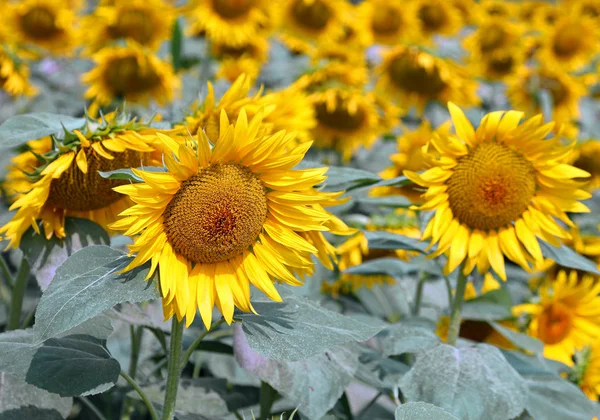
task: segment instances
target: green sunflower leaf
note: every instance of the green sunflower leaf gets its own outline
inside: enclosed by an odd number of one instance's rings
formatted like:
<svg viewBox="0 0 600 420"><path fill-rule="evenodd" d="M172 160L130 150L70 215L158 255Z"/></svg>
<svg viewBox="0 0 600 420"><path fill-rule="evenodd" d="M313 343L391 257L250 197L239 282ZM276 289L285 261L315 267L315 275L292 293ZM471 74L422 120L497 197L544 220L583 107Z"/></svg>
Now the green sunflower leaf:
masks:
<svg viewBox="0 0 600 420"><path fill-rule="evenodd" d="M98 171L99 175L104 178L108 179L117 180L124 180L137 183L143 181L141 178L134 174L132 170L123 168L111 171ZM166 172L166 169L163 167L157 167L150 166L146 167L141 167L137 169L149 172Z"/></svg>
<svg viewBox="0 0 600 420"><path fill-rule="evenodd" d="M482 295L464 302L461 318L471 320L498 320L510 318L513 315L511 310L512 304L510 294L506 288L499 288L501 289L492 290Z"/></svg>
<svg viewBox="0 0 600 420"><path fill-rule="evenodd" d="M369 171L348 167L329 166L329 168L326 174L327 178L324 184L324 189L327 191L348 191L374 184L382 179L376 174Z"/></svg>
<svg viewBox="0 0 600 420"><path fill-rule="evenodd" d="M441 408L434 405L423 402L409 402L398 407L395 412L395 420L458 420L458 418Z"/></svg>
<svg viewBox="0 0 600 420"><path fill-rule="evenodd" d="M388 249L395 250L400 249L416 251L424 253L428 245L428 244L417 239L389 232L385 231L365 231L364 233L368 241L369 249Z"/></svg>
<svg viewBox="0 0 600 420"><path fill-rule="evenodd" d="M545 242L539 241L544 256L551 259L561 266L584 271L599 275L600 275L600 271L595 263L579 254L572 249L565 245L563 245L559 248L548 244Z"/></svg>
<svg viewBox="0 0 600 420"><path fill-rule="evenodd" d="M45 136L52 135L57 135L64 132L63 127L70 131L76 129L82 128L85 123L85 118L75 118L70 116L43 112L12 116L0 125L0 149L12 148L28 141L39 139Z"/></svg>

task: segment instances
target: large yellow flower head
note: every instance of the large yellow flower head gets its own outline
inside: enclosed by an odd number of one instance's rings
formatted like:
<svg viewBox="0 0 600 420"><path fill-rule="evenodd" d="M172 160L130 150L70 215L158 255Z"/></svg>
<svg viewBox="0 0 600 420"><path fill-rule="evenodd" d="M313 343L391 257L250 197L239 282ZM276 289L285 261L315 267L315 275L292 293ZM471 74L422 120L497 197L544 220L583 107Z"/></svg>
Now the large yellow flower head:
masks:
<svg viewBox="0 0 600 420"><path fill-rule="evenodd" d="M0 89L12 96L33 95L37 91L29 82L29 67L19 59L15 51L6 46L0 46Z"/></svg>
<svg viewBox="0 0 600 420"><path fill-rule="evenodd" d="M459 108L450 102L449 107L457 135L434 134L427 151L431 168L421 174L410 171L403 172L413 182L428 189L422 196L425 202L419 209L427 211L434 210L435 214L424 231L422 239L431 239L431 246L438 244L433 256L449 253L445 272L450 273L463 263L463 273L469 274L477 264L480 273L488 272L490 266L502 279L506 280L504 256L528 270L531 262L540 262L543 258L538 239L557 245L571 236L558 221L573 226L566 212L589 212L588 208L578 200L590 198L590 194L580 189L582 183L574 179L590 176L587 172L563 163L571 149L562 145L560 139L545 140L553 129L554 123L544 124L541 114L519 124L524 113L515 111L497 111L486 115L476 131Z"/></svg>
<svg viewBox="0 0 600 420"><path fill-rule="evenodd" d="M88 51L92 53L113 42L122 39L134 41L148 48L156 50L164 40L169 39L175 15L173 6L169 4L167 0L119 0L108 4L102 4L97 7L92 14L85 17L82 22L82 35Z"/></svg>
<svg viewBox="0 0 600 420"><path fill-rule="evenodd" d="M573 362L572 358L576 351L582 350L586 346L597 341L600 337L600 284L591 276L579 276L577 271L566 272L561 270L553 281L544 282L540 290L540 302L518 305L512 309L515 315L528 314L531 318L527 329L528 334L541 340L544 344L544 356L571 366Z"/></svg>
<svg viewBox="0 0 600 420"><path fill-rule="evenodd" d="M395 46L399 43L406 42L418 39L419 22L412 10L400 2L390 2L386 0L367 0L359 5L356 23L364 28L370 36L373 43L378 44Z"/></svg>
<svg viewBox="0 0 600 420"><path fill-rule="evenodd" d="M118 192L128 195L136 204L122 213L123 218L110 226L135 238L129 250L137 256L125 270L129 270L152 260L151 276L158 267L165 318L171 318L175 313L179 321L185 316L188 327L192 322L198 308L206 326L210 328L213 306L217 306L228 323L232 322L234 307L247 311L253 311L250 299L250 284L254 285L273 300L280 301L281 297L274 286L274 279L293 285L303 284L294 276L312 273L311 255L317 255L326 266L331 267L335 249L323 237L323 232L349 234L353 231L323 207L339 204L340 193L324 193L313 188L326 179L327 168L292 170L303 158L311 143L305 143L294 148L286 147L294 135L282 131L272 135L260 136L262 119L259 115L249 121L243 109L232 126L225 112L221 112L219 138L214 147L202 130L193 141L182 145L165 136L158 136L171 151L164 156L166 172L133 171L144 182L114 188Z"/></svg>
<svg viewBox="0 0 600 420"><path fill-rule="evenodd" d="M460 11L450 2L445 0L415 0L410 4L411 10L418 22L420 34L425 42L429 42L434 35L440 35L451 36L456 34L461 28L463 24Z"/></svg>
<svg viewBox="0 0 600 420"><path fill-rule="evenodd" d="M13 158L3 187L12 202L10 210L17 210L11 221L0 228L0 233L10 241L8 247L17 248L23 234L30 226L40 235L40 221L47 239L55 235L59 238L65 237L64 217L76 217L89 219L105 227L116 219L116 215L130 204L128 200L111 189L116 186L127 182L102 178L97 172L155 164L151 154L155 150L154 144L156 130L143 123L132 120L125 114L109 114L99 122L89 121L83 129L65 133L64 139L46 137L29 144L29 150Z"/></svg>
<svg viewBox="0 0 600 420"><path fill-rule="evenodd" d="M75 14L68 1L64 0L25 0L14 4L4 6L8 15L4 24L8 24L10 35L16 44L31 44L49 50L50 52L68 54L74 46L75 40L74 34Z"/></svg>
<svg viewBox="0 0 600 420"><path fill-rule="evenodd" d="M90 86L85 94L85 98L93 100L95 105L100 106L107 105L116 100L123 100L133 103L149 104L151 98L161 105L166 104L172 100L175 92L179 90L180 82L169 63L163 61L140 45L130 41L126 46L107 47L94 54L93 58L96 63L96 67L82 75L82 81Z"/></svg>
<svg viewBox="0 0 600 420"><path fill-rule="evenodd" d="M479 102L476 93L476 84L463 68L450 60L436 57L415 47L398 46L385 54L382 62L376 70L378 76L377 89L387 96L396 101L404 107L416 106L418 111L422 113L428 101L440 101L444 103L451 101L463 106L475 105Z"/></svg>

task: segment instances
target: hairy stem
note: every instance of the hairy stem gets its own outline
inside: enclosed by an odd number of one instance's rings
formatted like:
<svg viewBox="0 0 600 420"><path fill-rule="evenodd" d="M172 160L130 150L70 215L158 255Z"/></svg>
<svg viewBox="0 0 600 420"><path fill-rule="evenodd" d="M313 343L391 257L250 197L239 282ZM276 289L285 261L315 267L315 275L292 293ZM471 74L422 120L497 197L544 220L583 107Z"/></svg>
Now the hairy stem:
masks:
<svg viewBox="0 0 600 420"><path fill-rule="evenodd" d="M168 372L166 390L163 408L162 420L172 420L174 417L179 380L181 375L182 343L184 323L177 320L176 316L174 316L172 321L170 347L168 358Z"/></svg>
<svg viewBox="0 0 600 420"><path fill-rule="evenodd" d="M461 312L467 281L467 276L463 272L462 264L459 269L459 275L456 289L453 301L450 322L448 331L447 344L454 345L459 335L461 318Z"/></svg>
<svg viewBox="0 0 600 420"><path fill-rule="evenodd" d="M7 330L14 330L19 328L23 298L29 277L30 269L29 263L25 257L23 257L15 280L12 292L11 303Z"/></svg>

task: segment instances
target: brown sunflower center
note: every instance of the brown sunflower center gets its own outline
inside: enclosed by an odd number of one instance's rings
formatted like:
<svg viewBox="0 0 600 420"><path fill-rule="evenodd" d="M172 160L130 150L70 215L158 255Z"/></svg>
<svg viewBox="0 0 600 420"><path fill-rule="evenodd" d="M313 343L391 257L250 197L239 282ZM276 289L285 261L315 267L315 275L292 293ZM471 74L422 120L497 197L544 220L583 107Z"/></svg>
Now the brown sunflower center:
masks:
<svg viewBox="0 0 600 420"><path fill-rule="evenodd" d="M380 34L384 35L388 34L392 34L398 31L402 25L402 19L400 14L395 8L387 7L389 8L383 7L382 8L376 7L373 14L371 26L374 32Z"/></svg>
<svg viewBox="0 0 600 420"><path fill-rule="evenodd" d="M328 6L321 0L308 1L306 0L296 0L295 4L292 7L292 14L295 20L299 25L312 30L322 30L327 26L332 14Z"/></svg>
<svg viewBox="0 0 600 420"><path fill-rule="evenodd" d="M501 26L497 25L490 25L482 30L481 34L480 43L480 51L483 53L488 52L501 47L506 36L505 32Z"/></svg>
<svg viewBox="0 0 600 420"><path fill-rule="evenodd" d="M147 9L130 9L124 11L119 15L115 24L109 28L109 32L114 39L123 38L130 38L142 44L146 44L153 39L154 29L151 15Z"/></svg>
<svg viewBox="0 0 600 420"><path fill-rule="evenodd" d="M581 13L582 15L594 18L600 17L600 5L585 4L581 9Z"/></svg>
<svg viewBox="0 0 600 420"><path fill-rule="evenodd" d="M553 77L549 77L543 76L540 80L540 87L548 91L552 98L554 105L562 104L568 99L569 93L566 86L558 79Z"/></svg>
<svg viewBox="0 0 600 420"><path fill-rule="evenodd" d="M405 57L398 57L390 63L388 71L390 77L393 83L400 89L410 92L414 92L421 95L431 97L437 97L446 87L446 83L441 79L439 71L436 66L430 69L424 68L414 61Z"/></svg>
<svg viewBox="0 0 600 420"><path fill-rule="evenodd" d="M266 191L264 185L248 168L233 164L213 164L199 171L196 175L184 182L165 210L163 223L167 239L177 253L194 262L201 263L214 263L227 260L240 254L255 242L260 233L267 215L267 206Z"/></svg>
<svg viewBox="0 0 600 420"><path fill-rule="evenodd" d="M575 24L571 24L561 28L561 29L556 35L552 47L554 52L557 56L564 57L569 57L578 53L581 48L583 40L586 35L582 33L582 29L580 25Z"/></svg>
<svg viewBox="0 0 600 420"><path fill-rule="evenodd" d="M74 162L59 178L51 180L50 192L46 203L54 207L75 211L90 211L106 207L123 198L124 196L112 190L112 188L127 183L127 181L106 179L99 176L98 171L110 171L123 168L138 167L142 164L142 156L139 152L128 150L121 153L112 153L115 159L109 160L95 154L92 148L85 149L88 165L88 173L83 173Z"/></svg>
<svg viewBox="0 0 600 420"><path fill-rule="evenodd" d="M336 130L351 132L361 128L366 117L366 113L362 108L358 107L355 112L351 112L346 101L338 97L336 100L335 108L332 110L328 108L326 103L322 102L316 104L315 110L317 121L321 124Z"/></svg>
<svg viewBox="0 0 600 420"><path fill-rule="evenodd" d="M582 146L580 155L573 164L573 166L588 172L594 177L600 176L600 143L591 141L583 146ZM583 179L579 179L579 181L589 181L589 178L585 178Z"/></svg>
<svg viewBox="0 0 600 420"><path fill-rule="evenodd" d="M497 229L508 225L519 218L527 208L536 191L535 175L533 167L521 154L504 145L496 143L485 143L479 145L467 155L460 159L452 175L447 182L450 208L457 219L471 229L480 229L486 231Z"/></svg>
<svg viewBox="0 0 600 420"><path fill-rule="evenodd" d="M20 25L23 31L27 33L30 36L37 39L43 39L51 37L59 33L60 31L56 24L56 16L52 11L44 7L39 6L29 10L20 18Z"/></svg>
<svg viewBox="0 0 600 420"><path fill-rule="evenodd" d="M222 17L226 19L235 19L245 15L254 7L255 0L213 0L212 2L214 11Z"/></svg>
<svg viewBox="0 0 600 420"><path fill-rule="evenodd" d="M488 62L488 68L495 73L499 75L505 75L509 74L515 65L515 61L513 55L500 55L492 57Z"/></svg>
<svg viewBox="0 0 600 420"><path fill-rule="evenodd" d="M558 302L545 307L538 320L538 335L541 341L547 344L556 344L562 341L570 333L572 326L572 319L569 308Z"/></svg>
<svg viewBox="0 0 600 420"><path fill-rule="evenodd" d="M150 63L146 63L143 67L136 57L129 57L123 57L113 60L111 64L108 68L105 74L105 81L117 95L123 95L142 92L152 89L160 83L160 79L154 70Z"/></svg>
<svg viewBox="0 0 600 420"><path fill-rule="evenodd" d="M437 5L424 5L418 9L418 17L422 23L424 28L429 31L437 31L445 24L446 20L446 15L445 10L441 7Z"/></svg>

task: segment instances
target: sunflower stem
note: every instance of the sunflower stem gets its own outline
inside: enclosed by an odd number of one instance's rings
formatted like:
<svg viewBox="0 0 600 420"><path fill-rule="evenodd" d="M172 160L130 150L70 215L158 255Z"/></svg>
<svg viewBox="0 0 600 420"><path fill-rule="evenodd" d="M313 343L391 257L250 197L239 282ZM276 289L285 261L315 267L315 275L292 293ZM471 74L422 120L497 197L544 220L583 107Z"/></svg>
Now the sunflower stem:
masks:
<svg viewBox="0 0 600 420"><path fill-rule="evenodd" d="M450 322L448 332L447 343L454 346L460 333L461 311L464 299L464 295L467 283L467 276L463 272L463 264L459 268L459 273L456 290L453 301Z"/></svg>
<svg viewBox="0 0 600 420"><path fill-rule="evenodd" d="M23 298L29 277L30 271L30 267L27 259L23 257L16 277L14 282L14 286L12 292L11 303L7 330L14 330L19 328Z"/></svg>
<svg viewBox="0 0 600 420"><path fill-rule="evenodd" d="M149 411L152 420L158 420L159 418L157 413L149 398L145 393L129 375L123 371L121 371L120 374L133 388L136 391L147 407Z"/></svg>
<svg viewBox="0 0 600 420"><path fill-rule="evenodd" d="M170 347L168 362L168 372L165 397L163 407L163 411L162 420L172 420L174 417L177 394L180 376L182 369L181 365L182 353L182 343L184 323L177 320L176 316L174 316L172 321Z"/></svg>
<svg viewBox="0 0 600 420"><path fill-rule="evenodd" d="M181 360L181 369L183 370L191 357L194 351L205 337L209 334L208 333L223 324L225 321L223 318L211 325L210 330L206 330L199 335L194 341L186 350Z"/></svg>

